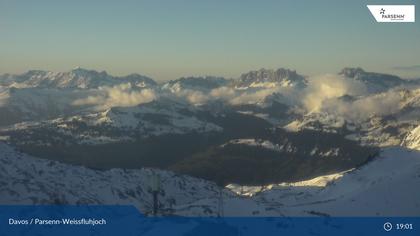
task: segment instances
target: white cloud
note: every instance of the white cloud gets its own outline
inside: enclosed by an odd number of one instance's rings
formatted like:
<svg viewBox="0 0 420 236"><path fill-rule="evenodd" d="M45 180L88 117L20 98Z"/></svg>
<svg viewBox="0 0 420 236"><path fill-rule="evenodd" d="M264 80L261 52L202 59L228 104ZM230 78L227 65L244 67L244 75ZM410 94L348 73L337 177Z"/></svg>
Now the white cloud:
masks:
<svg viewBox="0 0 420 236"><path fill-rule="evenodd" d="M354 122L367 119L373 116L383 116L393 114L397 112L401 109L403 99L400 94L398 89L396 90L391 90L383 93L371 95L369 96L361 97L353 101L344 101L336 99L332 99L327 101L323 104L323 111L333 114L339 115L345 118Z"/></svg>
<svg viewBox="0 0 420 236"><path fill-rule="evenodd" d="M171 91L171 94L179 98L182 98L193 104L203 104L212 101L216 100L220 100L233 105L246 104L256 103L261 101L268 96L274 93L290 94L289 95L294 93L296 96L296 91L290 88L279 87L263 88L252 88L244 90L236 89L232 87L224 86L217 88L213 89L207 92L188 89L184 89L175 91Z"/></svg>
<svg viewBox="0 0 420 236"><path fill-rule="evenodd" d="M397 112L401 109L402 98L398 88L377 94L369 94L366 85L362 82L343 77L336 75L324 75L322 76L313 77L308 79L308 86L302 93L302 103L307 112L325 112L329 114L333 114L354 122L367 119L373 116L383 116L393 114ZM339 99L344 95L349 95L353 98L351 100Z"/></svg>
<svg viewBox="0 0 420 236"><path fill-rule="evenodd" d="M211 101L220 100L233 105L246 104L251 104L263 101L266 97L276 93L281 94L284 103L290 105L295 111L303 114L309 112L325 112L343 117L349 120L367 119L373 115L386 115L394 113L400 109L401 97L397 90L393 90L380 94L369 95L365 84L359 81L354 80L336 75L327 74L308 78L308 84L306 88L301 89L281 86L266 88L251 88L243 90L227 86L221 87L207 91L188 89L184 89L168 92L162 91L159 95L156 90L148 89L139 90L130 86L130 84L125 84L113 87L102 87L96 90L93 90L91 95L74 101L73 105L84 106L82 105L93 106L97 109L104 109L116 106L134 106L143 103L149 102L155 99L159 96L173 96L179 99L183 99L192 104L204 104ZM339 98L345 95L350 95L353 100L347 100Z"/></svg>
<svg viewBox="0 0 420 236"><path fill-rule="evenodd" d="M328 99L340 97L344 95L351 95L355 96L362 95L367 93L367 89L365 85L361 82L353 80L347 79L343 77L336 75L323 75L309 78L307 88L303 92L301 97L304 107L310 112L318 111L322 109L324 101L328 100Z"/></svg>
<svg viewBox="0 0 420 236"><path fill-rule="evenodd" d="M120 106L123 107L135 106L140 104L149 102L154 100L157 96L154 90L150 89L143 89L141 90L133 89L129 83L123 84L112 87L101 87L93 92L94 94L82 99L78 99L73 102L73 105L78 106L82 106L86 105L95 106L97 110L102 110L107 108Z"/></svg>

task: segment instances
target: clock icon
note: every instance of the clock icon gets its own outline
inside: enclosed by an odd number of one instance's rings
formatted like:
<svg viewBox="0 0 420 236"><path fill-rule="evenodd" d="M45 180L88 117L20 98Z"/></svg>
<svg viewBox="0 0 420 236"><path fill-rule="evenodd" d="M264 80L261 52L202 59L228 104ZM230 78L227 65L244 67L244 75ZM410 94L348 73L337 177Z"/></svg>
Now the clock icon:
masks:
<svg viewBox="0 0 420 236"><path fill-rule="evenodd" d="M388 232L391 231L393 226L392 225L390 222L386 222L383 226L384 230Z"/></svg>

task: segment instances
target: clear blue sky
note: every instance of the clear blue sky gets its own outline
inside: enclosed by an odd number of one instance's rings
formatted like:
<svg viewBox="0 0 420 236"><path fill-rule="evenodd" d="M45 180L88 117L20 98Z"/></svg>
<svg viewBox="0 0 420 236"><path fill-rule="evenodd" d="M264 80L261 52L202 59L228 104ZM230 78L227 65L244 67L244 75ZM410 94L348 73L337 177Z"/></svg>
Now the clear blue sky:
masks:
<svg viewBox="0 0 420 236"><path fill-rule="evenodd" d="M219 0L113 0L0 0L0 73L17 73L32 69L42 69L56 71L67 71L77 66L110 72L119 75L135 72L151 76L159 81L190 75L217 75L233 77L252 69L286 67L307 75L336 72L345 66L360 66L371 71L389 72L408 77L420 77L420 22L418 0L371 1L351 0ZM417 23L381 24L375 22L365 4L417 4ZM411 67L411 69L396 69L392 67Z"/></svg>

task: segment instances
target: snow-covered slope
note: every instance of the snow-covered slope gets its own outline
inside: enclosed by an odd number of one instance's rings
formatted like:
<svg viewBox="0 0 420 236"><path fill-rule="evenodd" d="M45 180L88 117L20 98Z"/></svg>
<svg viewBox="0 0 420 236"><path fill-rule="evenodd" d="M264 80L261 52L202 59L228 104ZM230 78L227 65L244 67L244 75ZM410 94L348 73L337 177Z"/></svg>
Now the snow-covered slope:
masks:
<svg viewBox="0 0 420 236"><path fill-rule="evenodd" d="M168 134L202 133L211 132L221 132L223 129L219 126L198 117L199 110L184 103L168 99L163 98L151 102L130 107L115 107L99 112L92 113L84 115L78 115L39 122L25 122L2 129L2 132L16 132L20 134L16 144L34 144L44 146L49 146L52 142L85 144L90 145L137 140L137 139ZM40 133L48 133L44 140L39 140ZM33 133L38 134L38 139L32 136Z"/></svg>
<svg viewBox="0 0 420 236"><path fill-rule="evenodd" d="M272 184L264 186L245 186L234 184L230 184L225 187L229 189L238 195L251 197L258 194L267 193L273 190L273 192L277 191L281 189L286 191L291 190L295 187L312 188L316 189L317 188L324 188L330 183L334 181L343 177L343 175L351 170L346 171L328 175L322 176L317 177L312 179L295 182L288 183Z"/></svg>
<svg viewBox="0 0 420 236"><path fill-rule="evenodd" d="M283 151L284 145L282 146L275 144L268 140L252 139L237 139L235 140L231 140L227 143L236 145L239 144L251 146L259 147L270 150L274 151L281 152ZM228 144L223 144L222 147L227 145Z"/></svg>
<svg viewBox="0 0 420 236"><path fill-rule="evenodd" d="M144 136L174 133L202 132L221 131L222 128L212 123L200 120L197 116L197 110L183 103L167 99L160 99L134 107L118 108L112 108L104 112L100 113L98 117L95 117L92 124L99 125L105 125L121 129L135 129Z"/></svg>
<svg viewBox="0 0 420 236"><path fill-rule="evenodd" d="M177 175L171 172L148 169L132 170L114 169L107 171L99 171L36 158L17 152L12 148L0 142L0 204L88 204L133 205L146 214L151 212L152 206L152 196L151 189L153 176L160 175L161 187L159 194L160 213L165 214L190 215L198 216L203 215L217 216L218 212L218 199L221 191L225 200L233 202L226 214L251 215L253 210L259 209L258 204L251 199L244 199L238 198L230 191L222 189L212 182L181 175ZM275 211L270 214L274 215ZM246 204L247 208L243 208Z"/></svg>
<svg viewBox="0 0 420 236"><path fill-rule="evenodd" d="M81 167L68 165L46 160L37 159L15 151L10 147L0 143L0 194L0 204L118 204L133 204L144 212L149 212L151 205L151 179L154 174L160 175L163 186L161 194L161 203L163 208L169 207L173 204L179 205L186 204L204 198L215 197L218 193L218 187L213 183L185 176L179 176L170 172L160 171L150 169L132 170L115 169L107 171L97 171Z"/></svg>
<svg viewBox="0 0 420 236"><path fill-rule="evenodd" d="M307 157L313 157L311 156L322 157L337 157L343 155L342 150L334 145L332 145L328 148L323 150L320 147L316 146L311 149L312 144L307 143L306 149L300 146L299 147L295 145L286 138L285 140L281 140L280 143L274 143L270 140L256 139L239 139L231 140L220 147L225 147L228 145L244 145L253 147L257 147L263 149L281 153L293 154L302 153Z"/></svg>
<svg viewBox="0 0 420 236"><path fill-rule="evenodd" d="M420 151L420 125L418 126L410 132L404 140L402 144L402 145L412 149L415 149Z"/></svg>
<svg viewBox="0 0 420 236"><path fill-rule="evenodd" d="M402 148L388 148L383 151L380 157L356 170L316 178L312 180L296 183L271 185L256 191L256 187L245 187L241 189L236 186L229 186L236 192L246 195L254 195L253 199L266 205L278 206L285 215L299 216L306 215L357 216L417 216L420 212L420 152L406 150Z"/></svg>
<svg viewBox="0 0 420 236"><path fill-rule="evenodd" d="M158 174L161 178L163 188L159 194L161 213L168 214L199 216L215 216L222 212L226 216L301 216L310 215L357 216L417 216L420 210L420 153L399 148L386 149L379 158L356 170L318 177L314 179L295 183L286 183L256 187L245 187L230 185L224 190L210 182L190 177L178 175L171 172L148 169L132 170L114 169L106 171L99 171L35 158L18 152L4 144L0 143L0 204L132 204L147 214L151 209L151 177Z"/></svg>

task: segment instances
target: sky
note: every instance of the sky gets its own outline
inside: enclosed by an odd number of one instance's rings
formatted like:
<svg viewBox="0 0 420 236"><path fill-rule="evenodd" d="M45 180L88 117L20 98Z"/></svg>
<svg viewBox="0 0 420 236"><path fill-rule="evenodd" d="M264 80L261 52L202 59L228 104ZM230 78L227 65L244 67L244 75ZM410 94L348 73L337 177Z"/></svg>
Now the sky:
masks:
<svg viewBox="0 0 420 236"><path fill-rule="evenodd" d="M419 0L368 1L356 0L223 0L104 0L0 0L0 73L21 73L31 69L66 71L78 66L99 71L105 70L111 74L118 75L137 73L149 76L159 81L174 79L184 76L216 75L234 78L245 72L262 68L291 68L305 75L313 75L338 72L344 67L361 67L368 71L391 73L410 78L420 78L420 17L417 9L416 15L419 20L414 23L377 23L367 8L367 4L420 4Z"/></svg>

